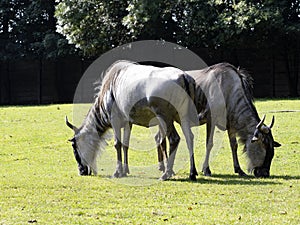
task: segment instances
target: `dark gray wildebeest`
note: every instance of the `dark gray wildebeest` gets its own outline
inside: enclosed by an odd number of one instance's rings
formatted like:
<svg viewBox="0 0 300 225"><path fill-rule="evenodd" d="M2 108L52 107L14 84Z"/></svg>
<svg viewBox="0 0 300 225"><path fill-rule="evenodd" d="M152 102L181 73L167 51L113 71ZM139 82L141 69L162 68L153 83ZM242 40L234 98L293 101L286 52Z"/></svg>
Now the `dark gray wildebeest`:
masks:
<svg viewBox="0 0 300 225"><path fill-rule="evenodd" d="M97 174L97 166L96 159L105 146L108 138L107 131L111 128L113 129L115 142L114 146L117 152L117 165L116 170L113 176L118 177L126 176L129 172L128 163L128 149L131 130L133 124L146 127L159 125L159 133L157 142L161 144L161 139L167 137L170 144L170 154L166 169L160 179L164 180L170 178L173 174L173 167L175 156L179 141L179 136L173 124L174 121L178 122L181 126L188 147L190 158L190 180L196 180L197 173L194 161L193 142L194 137L190 127L198 123L197 112L194 104L195 84L194 80L189 75L178 69L170 67L162 68L141 65L127 61L117 61L107 69L98 94L93 105L87 115L80 128L76 128L66 119L66 124L75 132L74 136L71 140L80 175L86 175ZM121 141L121 129L124 128L123 141ZM124 166L122 162L122 146L124 155Z"/></svg>
<svg viewBox="0 0 300 225"><path fill-rule="evenodd" d="M244 150L248 159L248 171L253 172L256 177L270 177L270 165L274 155L274 147L278 147L281 145L278 142L274 141L271 130L274 124L274 115L269 126L264 125L265 115L261 121L253 102L253 97L252 93L253 81L250 75L245 71L238 69L227 63L220 63L201 70L187 71L196 81L196 93L195 98L200 126L206 123L206 154L202 169L205 176L211 176L211 172L209 166L209 158L211 150L213 146L213 139L215 126L224 131L227 130L232 152L234 172L242 176L246 175L241 168L239 162L237 154L238 143L236 137L239 136L241 144L244 144ZM166 152L165 138L158 147L158 157L161 165L162 154Z"/></svg>

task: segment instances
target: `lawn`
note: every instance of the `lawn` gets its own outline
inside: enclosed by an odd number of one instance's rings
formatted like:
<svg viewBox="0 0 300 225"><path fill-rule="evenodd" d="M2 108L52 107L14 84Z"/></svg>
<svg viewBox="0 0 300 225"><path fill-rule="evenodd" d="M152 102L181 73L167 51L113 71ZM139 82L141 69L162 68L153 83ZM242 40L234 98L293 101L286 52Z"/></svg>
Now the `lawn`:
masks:
<svg viewBox="0 0 300 225"><path fill-rule="evenodd" d="M72 137L72 132L64 123L65 114L72 120L73 108L71 104L65 105L0 107L0 224L149 224L300 224L300 187L299 183L300 173L300 100L269 100L259 99L255 104L260 115L267 114L266 123L270 122L273 114L276 120L273 130L273 137L283 145L276 150L271 169L271 179L257 179L252 176L243 179L233 173L231 154L226 134L218 132L218 142L212 155L211 163L212 177L198 176L197 182L191 182L187 179L188 173L187 151L182 138L175 164L176 175L171 180L163 182L158 181L160 174L157 170L156 154L153 136L156 130L134 127L132 142L132 148L129 152L131 174L127 178L115 179L110 178L115 167L115 152L111 141L98 163L100 172L99 176L79 177L70 142L66 141ZM195 146L196 166L200 174L204 153L204 128L194 130L197 136ZM246 161L244 155L239 151L242 166L246 172Z"/></svg>

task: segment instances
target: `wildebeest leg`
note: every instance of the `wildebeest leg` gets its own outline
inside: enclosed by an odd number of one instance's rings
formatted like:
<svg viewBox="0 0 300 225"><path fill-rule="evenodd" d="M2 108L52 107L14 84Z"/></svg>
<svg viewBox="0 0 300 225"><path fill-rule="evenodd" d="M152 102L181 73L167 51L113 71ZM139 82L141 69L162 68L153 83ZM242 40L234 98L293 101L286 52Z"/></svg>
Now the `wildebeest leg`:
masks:
<svg viewBox="0 0 300 225"><path fill-rule="evenodd" d="M198 174L195 166L194 155L194 136L191 130L190 123L190 122L182 120L181 123L181 127L186 140L187 146L189 151L190 161L190 174L189 176L190 180L196 181L196 177Z"/></svg>
<svg viewBox="0 0 300 225"><path fill-rule="evenodd" d="M211 176L211 172L209 166L209 159L211 150L213 147L213 139L215 127L210 121L211 120L208 120L206 126L206 152L205 159L203 164L202 171L203 172L205 176Z"/></svg>
<svg viewBox="0 0 300 225"><path fill-rule="evenodd" d="M230 142L231 149L232 153L234 168L234 172L239 174L241 176L247 176L247 174L241 169L238 158L237 153L238 144L236 138L236 134L230 131L230 129L228 129L228 135Z"/></svg>
<svg viewBox="0 0 300 225"><path fill-rule="evenodd" d="M117 164L115 174L114 172L113 177L118 178L123 176L122 158L122 154L121 149L122 145L121 140L121 129L119 128L115 129L114 128L115 139L114 146L117 152Z"/></svg>
<svg viewBox="0 0 300 225"><path fill-rule="evenodd" d="M124 156L124 161L123 176L127 176L130 172L129 173L128 158L128 152L130 136L132 127L132 125L131 123L127 123L124 128L123 141L123 146L122 144Z"/></svg>
<svg viewBox="0 0 300 225"><path fill-rule="evenodd" d="M173 122L172 122L168 125L167 131L167 135L169 142L170 147L169 148L169 157L167 161L167 168L163 174L160 179L163 180L169 179L171 177L175 174L173 170L173 167L177 150L179 142L180 142L180 138L173 124ZM166 148L164 148L165 150L163 151L166 151Z"/></svg>
<svg viewBox="0 0 300 225"><path fill-rule="evenodd" d="M166 150L166 138L161 136L160 132L159 131L155 136L156 146L157 144L158 161L158 169L163 172L165 172L165 170L168 158Z"/></svg>

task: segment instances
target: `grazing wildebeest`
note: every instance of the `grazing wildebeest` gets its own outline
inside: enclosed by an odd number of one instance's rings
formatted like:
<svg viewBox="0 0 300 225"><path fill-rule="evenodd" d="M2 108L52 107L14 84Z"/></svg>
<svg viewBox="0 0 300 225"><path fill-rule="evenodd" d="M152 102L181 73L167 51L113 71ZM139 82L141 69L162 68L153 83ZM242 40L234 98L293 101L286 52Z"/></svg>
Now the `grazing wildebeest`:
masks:
<svg viewBox="0 0 300 225"><path fill-rule="evenodd" d="M197 123L197 113L194 105L195 83L191 77L182 71L173 67L161 68L141 65L127 61L118 61L105 71L104 78L94 104L89 111L87 116L80 128L76 128L66 120L66 124L76 133L71 140L80 175L91 175L91 173L97 174L97 170L96 159L106 143L108 136L106 135L109 128L113 128L115 143L114 145L117 151L117 165L116 170L113 176L118 177L126 176L129 172L128 163L128 148L132 124L148 127L150 126L159 125L159 135L156 141L160 143L162 138L168 137L170 145L170 154L166 169L161 177L162 181L169 178L173 175L173 166L176 152L180 138L173 124L174 121L178 122L181 126L188 148L190 156L190 180L196 180L197 173L194 162L193 143L193 134L191 130L192 123ZM121 129L124 128L123 141L121 141ZM124 167L122 161L122 146L124 154Z"/></svg>
<svg viewBox="0 0 300 225"><path fill-rule="evenodd" d="M206 123L206 154L203 166L203 172L205 176L211 176L211 172L209 166L209 158L211 150L213 146L213 136L216 125L220 130L227 130L233 157L234 172L242 176L246 175L241 168L238 159L237 153L238 143L236 137L238 135L248 159L248 171L253 172L256 177L269 177L271 162L274 155L274 147L278 147L281 145L274 140L271 131L274 121L274 115L269 126L264 125L265 115L261 121L253 103L252 86L252 79L250 75L244 71L236 68L228 63L220 63L201 70L191 71L186 72L196 80L196 94L195 99L198 112L200 126ZM163 154L161 153L165 153L165 138L158 147L158 156L160 162Z"/></svg>

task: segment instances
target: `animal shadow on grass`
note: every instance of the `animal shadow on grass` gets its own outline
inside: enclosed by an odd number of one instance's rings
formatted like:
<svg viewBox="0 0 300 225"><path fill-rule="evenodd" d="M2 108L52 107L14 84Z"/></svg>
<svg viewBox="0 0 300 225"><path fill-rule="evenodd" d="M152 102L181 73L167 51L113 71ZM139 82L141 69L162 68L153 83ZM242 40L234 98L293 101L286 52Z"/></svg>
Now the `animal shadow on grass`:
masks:
<svg viewBox="0 0 300 225"><path fill-rule="evenodd" d="M273 175L273 176L271 175L270 179L276 179L291 180L300 180L300 176L296 176L286 175Z"/></svg>
<svg viewBox="0 0 300 225"><path fill-rule="evenodd" d="M281 182L275 181L272 179L279 178L281 177L261 178L256 178L253 176L240 177L236 175L232 174L215 174L211 177L198 176L196 181L191 181L187 178L188 179L182 178L176 178L169 180L173 182L175 181L182 182L191 182L203 184L208 184L229 185L260 185L281 184Z"/></svg>
<svg viewBox="0 0 300 225"><path fill-rule="evenodd" d="M211 177L198 176L196 181L192 181L188 178L180 178L182 177L177 178L176 176L168 180L159 182L185 182L204 184L208 184L229 185L267 185L282 184L282 183L277 181L277 179L290 180L300 180L300 176L278 175L271 175L271 177L267 178L254 178L256 177L250 175L245 177L241 177L234 174L215 174ZM105 178L111 180L119 181L119 179L144 179L146 178L140 175L131 175L127 177L119 178L114 178L110 175L100 175L99 178ZM154 177L146 177L147 180L153 180L155 184L157 181L158 183L158 177L152 176Z"/></svg>

